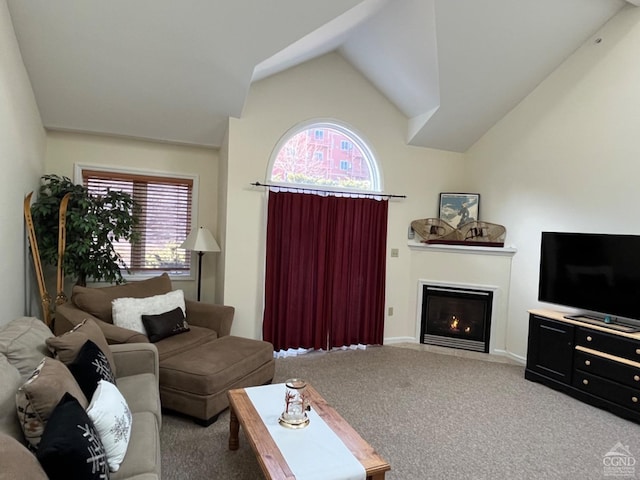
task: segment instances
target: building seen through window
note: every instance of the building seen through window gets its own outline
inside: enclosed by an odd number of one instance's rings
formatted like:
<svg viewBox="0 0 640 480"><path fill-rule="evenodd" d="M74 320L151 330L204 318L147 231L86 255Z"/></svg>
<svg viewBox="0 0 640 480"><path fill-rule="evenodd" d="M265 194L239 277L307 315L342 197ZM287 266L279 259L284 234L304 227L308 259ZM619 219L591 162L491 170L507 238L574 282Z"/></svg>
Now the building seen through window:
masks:
<svg viewBox="0 0 640 480"><path fill-rule="evenodd" d="M351 130L339 124L330 122L317 122L300 126L289 133L281 140L272 157L269 180L277 184L314 185L320 187L331 187L367 191L381 191L379 176L376 163L370 150L363 141Z"/></svg>

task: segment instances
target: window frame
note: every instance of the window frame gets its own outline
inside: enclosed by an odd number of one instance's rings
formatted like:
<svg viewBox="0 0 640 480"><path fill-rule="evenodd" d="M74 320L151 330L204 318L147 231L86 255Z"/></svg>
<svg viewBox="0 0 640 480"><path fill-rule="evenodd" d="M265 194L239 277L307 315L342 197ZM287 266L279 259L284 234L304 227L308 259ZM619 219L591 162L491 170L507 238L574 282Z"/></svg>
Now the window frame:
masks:
<svg viewBox="0 0 640 480"><path fill-rule="evenodd" d="M278 141L271 153L265 177L267 183L284 188L312 189L319 186L322 191L334 192L364 193L368 194L375 193L382 193L384 184L381 168L369 141L356 129L344 122L331 118L315 118L298 123L283 134ZM356 147L361 150L369 167L371 175L371 189L365 190L341 186L332 186L294 183L278 181L271 178L274 165L279 153L291 138L304 131L321 129L327 128L336 130L349 138L352 148Z"/></svg>
<svg viewBox="0 0 640 480"><path fill-rule="evenodd" d="M199 176L196 174L188 174L148 169L143 169L111 166L83 163L75 163L73 182L79 185L83 185L83 171L86 170L118 174L172 178L188 180L192 182L191 199L191 221L190 232L197 225L198 211L198 204ZM129 273L125 270L121 269L122 276L127 280L141 280L158 276L161 273L167 272L172 280L181 281L191 281L195 280L196 276L195 266L197 255L190 254L190 258L189 269L182 274L179 274L173 271L160 270L138 271Z"/></svg>

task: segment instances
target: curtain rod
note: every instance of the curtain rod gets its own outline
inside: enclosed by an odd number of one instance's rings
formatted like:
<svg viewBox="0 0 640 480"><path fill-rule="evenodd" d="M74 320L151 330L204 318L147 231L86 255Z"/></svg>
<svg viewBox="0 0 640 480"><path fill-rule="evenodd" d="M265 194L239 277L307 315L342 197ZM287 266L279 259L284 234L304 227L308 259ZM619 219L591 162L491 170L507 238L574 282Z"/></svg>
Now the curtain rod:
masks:
<svg viewBox="0 0 640 480"><path fill-rule="evenodd" d="M263 187L272 187L286 189L290 189L304 191L308 191L324 193L334 193L345 194L369 197L376 197L399 198L406 198L406 195L399 195L380 193L372 193L349 191L326 190L302 187L298 186L286 186L270 184L265 184L258 182L254 182L249 185Z"/></svg>

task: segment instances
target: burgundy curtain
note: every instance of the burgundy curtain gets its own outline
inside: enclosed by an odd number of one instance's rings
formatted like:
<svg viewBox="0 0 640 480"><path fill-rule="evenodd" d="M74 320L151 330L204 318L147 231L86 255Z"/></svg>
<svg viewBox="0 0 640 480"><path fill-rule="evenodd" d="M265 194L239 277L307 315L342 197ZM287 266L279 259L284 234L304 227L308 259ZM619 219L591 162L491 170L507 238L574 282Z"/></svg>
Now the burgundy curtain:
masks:
<svg viewBox="0 0 640 480"><path fill-rule="evenodd" d="M388 202L367 198L355 198L272 191L269 195L268 211L265 289L265 307L263 325L263 338L273 343L275 350L294 348L324 349L351 344L383 344L387 221Z"/></svg>

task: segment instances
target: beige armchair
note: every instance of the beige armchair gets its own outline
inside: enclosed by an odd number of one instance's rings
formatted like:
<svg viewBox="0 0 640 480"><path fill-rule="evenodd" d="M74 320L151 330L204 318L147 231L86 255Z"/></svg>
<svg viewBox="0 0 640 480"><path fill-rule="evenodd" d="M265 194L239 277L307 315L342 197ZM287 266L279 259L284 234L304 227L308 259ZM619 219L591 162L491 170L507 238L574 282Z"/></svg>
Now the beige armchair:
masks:
<svg viewBox="0 0 640 480"><path fill-rule="evenodd" d="M232 306L217 305L185 300L186 317L190 330L161 340L155 343L159 353L160 395L163 408L192 416L201 424L208 425L217 419L218 414L228 406L226 392L230 389L270 383L276 370L272 345L267 342L230 335L235 310ZM96 288L74 286L70 301L57 307L53 331L58 335L69 330L87 318L93 318L100 327L110 344L149 342L148 337L141 333L114 325L112 315L112 301L118 298L145 298L172 292L171 280L166 273L151 279L113 286Z"/></svg>

